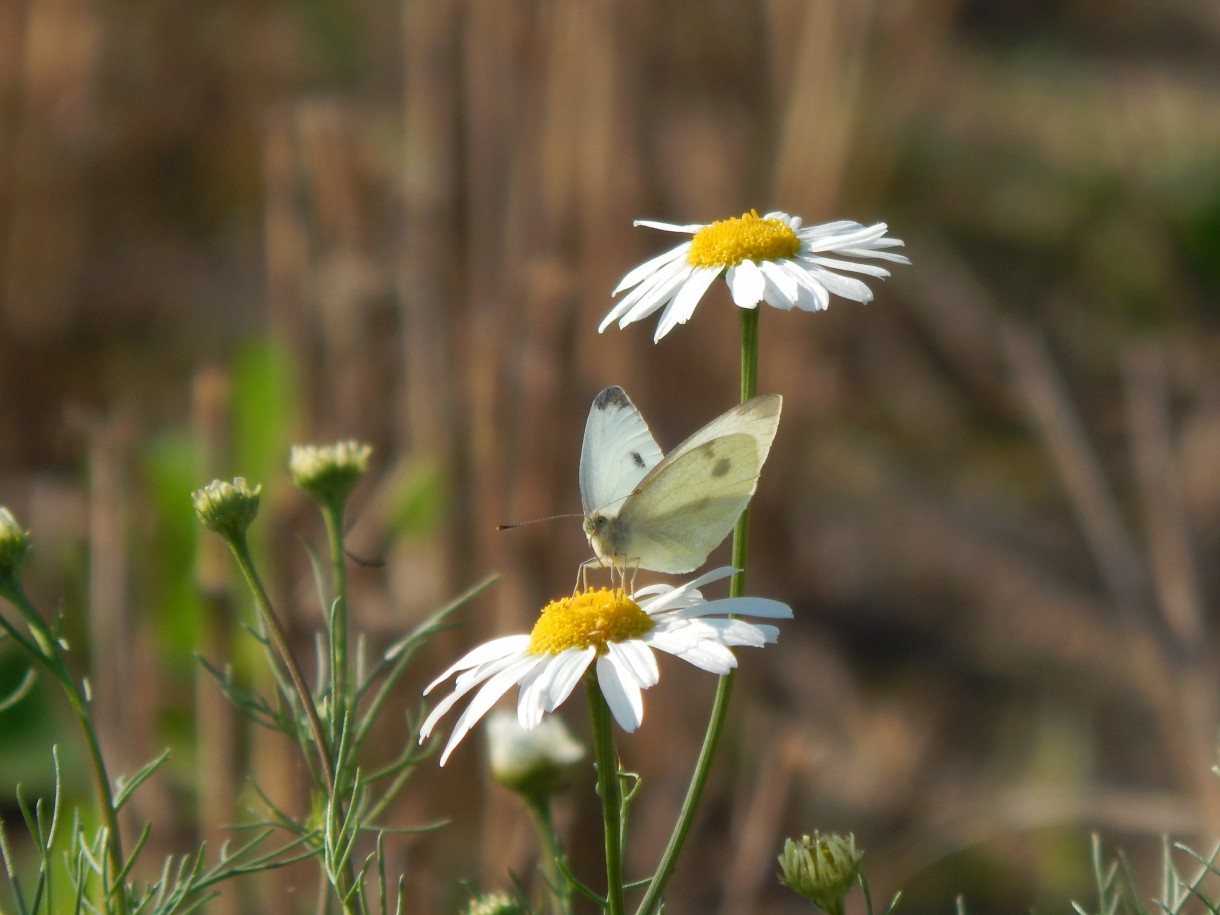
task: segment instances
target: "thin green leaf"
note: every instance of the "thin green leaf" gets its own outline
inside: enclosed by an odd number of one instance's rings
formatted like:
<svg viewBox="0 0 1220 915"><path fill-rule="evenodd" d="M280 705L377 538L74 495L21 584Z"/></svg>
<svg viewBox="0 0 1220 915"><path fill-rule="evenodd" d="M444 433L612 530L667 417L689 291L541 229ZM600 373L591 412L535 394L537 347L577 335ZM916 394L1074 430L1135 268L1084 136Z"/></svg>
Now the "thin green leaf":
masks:
<svg viewBox="0 0 1220 915"><path fill-rule="evenodd" d="M171 752L168 748L147 763L131 777L117 779L114 807L116 811L121 809L126 801L134 791L168 761Z"/></svg>

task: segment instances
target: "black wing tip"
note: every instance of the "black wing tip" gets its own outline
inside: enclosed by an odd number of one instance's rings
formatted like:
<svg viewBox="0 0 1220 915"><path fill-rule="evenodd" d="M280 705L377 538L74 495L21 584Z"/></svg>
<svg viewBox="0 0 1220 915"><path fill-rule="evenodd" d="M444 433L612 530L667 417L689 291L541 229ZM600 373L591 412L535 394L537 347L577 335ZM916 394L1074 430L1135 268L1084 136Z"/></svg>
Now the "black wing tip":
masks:
<svg viewBox="0 0 1220 915"><path fill-rule="evenodd" d="M596 397L593 403L593 408L599 410L606 410L612 408L620 408L630 405L630 401L622 387L617 385L612 385L601 391Z"/></svg>

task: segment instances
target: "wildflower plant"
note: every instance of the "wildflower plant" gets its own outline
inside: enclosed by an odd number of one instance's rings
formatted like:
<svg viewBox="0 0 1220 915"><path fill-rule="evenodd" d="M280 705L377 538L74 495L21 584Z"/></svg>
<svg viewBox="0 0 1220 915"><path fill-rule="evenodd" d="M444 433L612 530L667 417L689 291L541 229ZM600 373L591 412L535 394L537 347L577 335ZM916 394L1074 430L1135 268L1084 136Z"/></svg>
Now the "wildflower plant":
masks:
<svg viewBox="0 0 1220 915"><path fill-rule="evenodd" d="M679 585L626 586L639 568L683 573L700 562L660 561L648 556L631 564L630 530L620 533L608 549L597 510L636 496L650 467L667 467L642 421L619 387L611 387L597 397L589 425L614 429L619 437L634 436L622 456L635 464L605 475L615 491L593 492L589 430L581 456L581 491L590 543L622 584L612 589L585 588L545 606L530 633L500 637L474 649L441 674L427 691L454 677L454 691L433 708L420 731L421 743L456 703L473 696L454 726L440 760L442 765L469 731L512 687L517 687L517 718L521 728L534 728L566 701L583 679L590 709L599 796L603 813L606 894L602 898L581 884L577 888L612 915L626 912L622 857L627 810L639 784L624 792L631 775L621 770L614 745L612 720L629 733L641 724L644 712L642 692L660 679L654 650L672 654L719 676L716 697L685 799L659 865L648 879L638 915L658 912L698 806L725 723L737 661L733 648L771 644L779 633L773 624L742 621L741 615L775 620L792 616L790 607L779 602L745 597L750 486L733 529L732 564ZM803 229L801 219L778 212L761 217L754 212L706 225L638 224L692 235L690 240L628 272L613 293L626 293L603 319L599 332L617 322L621 328L661 310L654 341L689 319L708 287L723 274L741 314L740 403L750 403L757 397L759 304L813 311L826 308L832 293L864 303L873 297L866 283L845 273L884 278L889 270L869 261L908 262L892 250L903 242L886 236L886 226L839 222ZM686 516L686 523L665 529L666 554L706 556L708 549L678 542L689 527L691 537L707 536ZM698 588L731 575L728 599L706 600ZM685 516L702 504L696 492L687 501L674 493L674 511ZM706 484L700 474L674 474L674 487ZM719 439L696 432L697 447L714 449ZM733 466L723 456L711 476L719 478ZM566 895L554 893L558 911L570 911ZM560 869L567 880L575 882L558 852ZM767 444L778 420L778 397L775 406ZM734 445L743 436L724 433ZM761 469L765 448L753 469Z"/></svg>
<svg viewBox="0 0 1220 915"><path fill-rule="evenodd" d="M111 777L94 722L89 680L73 674L60 616L48 623L24 593L20 578L33 540L8 509L0 506L0 597L16 610L15 617L0 611L0 641L8 640L31 661L31 672L0 703L0 711L23 701L37 672L47 675L63 692L84 739L94 790L93 813L68 808L63 791L59 750L51 748L54 782L51 797L32 799L18 786L17 803L38 868L30 881L24 878L4 823L0 823L0 850L12 895L12 911L22 915L46 915L67 911L162 915L199 910L222 882L315 858L331 895L319 910L352 913L402 911L386 872L384 829L376 823L424 754L407 740L396 758L369 769L363 752L395 686L431 632L478 587L419 624L370 663L349 648L342 518L348 496L368 466L369 448L356 442L294 449L290 468L299 486L319 505L327 529L331 577L318 573L326 613L325 660L312 684L294 655L280 617L263 586L248 545L247 533L258 517L262 488L241 478L214 481L191 494L197 519L227 543L253 596L258 617L251 629L264 651L277 693L271 697L243 689L226 670L202 660L223 691L255 724L281 732L300 748L313 785L304 816L275 805L255 784L265 806L245 828L247 835L210 853L204 847L180 857L166 858L156 878L143 883L135 877L138 859L154 846L152 823L133 838L124 835L120 814L135 791L161 768L170 755L167 750L126 778ZM63 898L64 874L70 898Z"/></svg>
<svg viewBox="0 0 1220 915"><path fill-rule="evenodd" d="M847 220L805 228L800 218L778 211L760 217L754 212L706 224L679 225L639 220L635 224L690 235L691 239L627 272L612 294L627 293L600 322L599 333L615 322L622 327L663 309L654 337L654 343L691 317L699 301L716 278L724 276L740 315L740 401L745 403L758 395L759 322L762 302L786 310L818 311L828 307L830 293L866 303L873 297L864 281L841 275L845 272L885 278L889 270L861 259L906 264L909 259L890 250L904 242L887 236L884 222L868 227ZM703 742L679 817L638 911L643 914L658 911L700 801L727 716L734 680L733 670L721 676ZM731 563L737 570L730 582L730 597L740 597L745 593L750 505L745 506L734 528Z"/></svg>
<svg viewBox="0 0 1220 915"><path fill-rule="evenodd" d="M69 665L70 647L62 635L62 615L49 624L23 591L21 573L33 541L7 508L0 507L0 596L17 611L20 622L0 612L0 632L32 663L31 671L42 671L61 689L85 743L94 796L94 815L101 824L91 831L79 810L65 810L58 747L52 747L53 787L51 798L31 800L18 785L17 804L36 855L37 869L32 886L22 883L4 826L0 822L0 855L6 867L13 896L13 911L21 915L87 910L115 915L142 912L164 915L196 909L215 893L216 885L245 873L269 869L297 860L297 842L267 848L268 831L259 831L249 841L220 849L215 864L208 865L204 849L178 859L167 858L158 878L140 885L131 876L137 860L146 849L153 824L147 824L133 844L126 842L119 814L138 788L161 768L170 754L163 752L127 778L112 780L94 721L91 691L87 680L76 676ZM243 488L241 494L216 492L214 523L228 529L244 529L245 521L234 511L240 498L257 499L257 493ZM0 711L16 705L29 693L33 672L0 701ZM55 866L65 861L71 900L61 900L56 894Z"/></svg>
<svg viewBox="0 0 1220 915"><path fill-rule="evenodd" d="M347 499L368 466L371 448L350 440L326 446L293 447L289 466L296 485L319 506L327 535L330 582L327 590L322 572L318 576L326 626L323 638L327 662L311 687L287 640L284 627L258 574L245 535L256 511L259 490L239 478L230 483L215 481L192 495L199 521L225 539L254 600L258 613L258 634L280 691L277 700L243 691L228 675L210 667L224 690L254 722L282 732L300 747L312 778L314 815L302 820L262 796L268 812L265 825L288 830L304 848L317 856L333 898L347 914L373 911L373 900L380 898L383 911L387 906L382 828L373 824L400 791L424 753L408 745L390 764L366 772L363 751L391 692L418 650L451 610L480 589L476 588L422 623L388 649L377 663L368 666L350 650L343 519ZM373 850L360 852L362 838Z"/></svg>

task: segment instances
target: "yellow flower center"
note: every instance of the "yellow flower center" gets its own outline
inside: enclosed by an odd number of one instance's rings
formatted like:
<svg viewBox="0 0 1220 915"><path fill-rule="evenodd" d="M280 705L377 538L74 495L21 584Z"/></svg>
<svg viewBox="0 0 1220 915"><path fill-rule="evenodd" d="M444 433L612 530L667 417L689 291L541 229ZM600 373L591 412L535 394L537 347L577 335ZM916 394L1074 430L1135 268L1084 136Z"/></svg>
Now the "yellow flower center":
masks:
<svg viewBox="0 0 1220 915"><path fill-rule="evenodd" d="M698 230L693 236L687 256L688 263L696 267L732 267L746 260L756 261L777 260L793 257L800 250L800 241L793 230L780 219L759 217L755 209L741 216L714 222Z"/></svg>
<svg viewBox="0 0 1220 915"><path fill-rule="evenodd" d="M569 648L597 647L599 654L605 653L607 642L619 642L639 637L653 628L656 623L621 589L603 589L589 589L548 603L543 609L531 633L528 651L533 654L557 654Z"/></svg>

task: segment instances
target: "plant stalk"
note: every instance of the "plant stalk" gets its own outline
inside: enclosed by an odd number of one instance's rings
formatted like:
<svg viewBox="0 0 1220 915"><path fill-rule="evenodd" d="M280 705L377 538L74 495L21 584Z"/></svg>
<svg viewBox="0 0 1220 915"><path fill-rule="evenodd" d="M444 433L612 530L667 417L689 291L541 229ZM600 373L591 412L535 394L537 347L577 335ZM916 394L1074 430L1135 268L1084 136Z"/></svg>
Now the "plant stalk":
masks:
<svg viewBox="0 0 1220 915"><path fill-rule="evenodd" d="M650 915L660 909L666 884L677 867L677 861L690 830L707 781L728 713L736 671L732 670L719 678L712 711L690 783L671 836L636 915ZM741 356L740 398L743 403L757 395L758 382L758 329L761 304L754 309L740 309ZM730 597L742 597L745 590L745 573L748 551L749 505L738 519L734 532L732 550L732 564L736 570L730 581Z"/></svg>
<svg viewBox="0 0 1220 915"><path fill-rule="evenodd" d="M343 503L342 499L325 501L321 506L327 535L332 568L333 599L328 619L332 689L331 701L332 713L330 740L332 745L338 747L341 730L345 728L350 696L350 660L348 650L349 626L347 608L346 571L342 529Z"/></svg>
<svg viewBox="0 0 1220 915"><path fill-rule="evenodd" d="M624 903L622 869L622 799L617 754L614 747L611 715L597 681L595 672L591 671L585 677L591 716L597 775L597 789L601 802L603 814L605 855L607 882L607 912L611 915L621 915L625 912Z"/></svg>
<svg viewBox="0 0 1220 915"><path fill-rule="evenodd" d="M89 700L69 670L53 635L17 582L6 583L0 592L22 615L34 639L32 643L18 632L7 620L0 621L0 625L10 637L59 682L85 739L91 763L91 775L98 806L107 831L107 856L111 879L105 880L106 892L114 911L124 915L128 912L126 895L122 887L125 865L120 827L111 784L101 746L89 713Z"/></svg>

